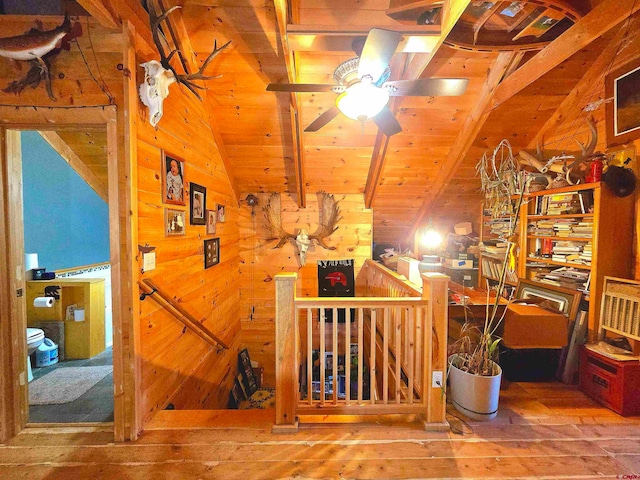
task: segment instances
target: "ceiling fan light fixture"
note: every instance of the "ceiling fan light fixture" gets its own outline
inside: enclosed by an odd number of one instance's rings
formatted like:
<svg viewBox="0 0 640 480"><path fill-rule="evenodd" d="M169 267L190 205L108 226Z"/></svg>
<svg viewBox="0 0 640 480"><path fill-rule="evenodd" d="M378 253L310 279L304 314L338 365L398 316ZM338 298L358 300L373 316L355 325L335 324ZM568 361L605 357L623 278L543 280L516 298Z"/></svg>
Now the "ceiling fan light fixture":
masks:
<svg viewBox="0 0 640 480"><path fill-rule="evenodd" d="M376 116L387 104L389 100L389 93L386 89L377 87L370 83L360 82L351 86L336 98L336 105L340 112L349 118L356 120L365 120Z"/></svg>

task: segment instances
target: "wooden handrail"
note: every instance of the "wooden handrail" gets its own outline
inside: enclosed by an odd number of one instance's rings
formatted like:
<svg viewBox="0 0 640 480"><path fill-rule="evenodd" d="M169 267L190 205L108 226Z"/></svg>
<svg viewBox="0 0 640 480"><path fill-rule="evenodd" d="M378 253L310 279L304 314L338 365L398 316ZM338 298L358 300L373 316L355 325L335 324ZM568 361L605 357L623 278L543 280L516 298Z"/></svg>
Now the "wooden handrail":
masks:
<svg viewBox="0 0 640 480"><path fill-rule="evenodd" d="M144 279L138 284L147 296L152 296L157 302L156 294L165 303L164 307L177 319L202 339L214 347L220 347L224 349L230 348L212 332L181 306L174 301L170 296L165 293L150 279ZM171 308L166 308L168 306Z"/></svg>

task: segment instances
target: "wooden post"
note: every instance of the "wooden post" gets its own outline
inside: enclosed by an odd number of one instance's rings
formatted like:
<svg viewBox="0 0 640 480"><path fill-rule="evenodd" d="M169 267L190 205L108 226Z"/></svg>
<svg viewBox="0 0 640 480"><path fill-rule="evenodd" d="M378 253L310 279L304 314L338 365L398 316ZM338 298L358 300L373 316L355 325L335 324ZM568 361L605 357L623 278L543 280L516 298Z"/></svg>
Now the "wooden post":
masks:
<svg viewBox="0 0 640 480"><path fill-rule="evenodd" d="M423 291L422 298L428 301L425 330L423 334L427 340L423 350L425 357L425 370L427 375L424 377L425 387L422 391L427 391L427 407L425 427L430 429L445 426L446 400L445 387L446 383L447 339L448 307L448 287L449 277L440 273L422 273ZM433 385L433 372L440 372L442 380L442 386Z"/></svg>
<svg viewBox="0 0 640 480"><path fill-rule="evenodd" d="M276 305L275 326L276 348L276 422L272 429L272 433L286 433L297 431L298 423L295 417L295 409L297 401L297 367L295 363L295 353L296 335L295 323L296 319L295 300L297 273L283 273L275 275L276 287Z"/></svg>

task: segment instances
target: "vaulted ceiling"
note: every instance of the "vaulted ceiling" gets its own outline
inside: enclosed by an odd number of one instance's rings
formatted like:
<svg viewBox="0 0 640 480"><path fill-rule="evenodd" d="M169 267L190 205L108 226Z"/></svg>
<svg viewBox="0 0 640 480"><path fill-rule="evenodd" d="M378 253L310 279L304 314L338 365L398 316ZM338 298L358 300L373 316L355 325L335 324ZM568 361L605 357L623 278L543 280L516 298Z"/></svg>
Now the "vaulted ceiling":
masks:
<svg viewBox="0 0 640 480"><path fill-rule="evenodd" d="M475 176L475 165L482 153L507 137L517 150L531 146L540 131L559 125L559 109L568 109L567 98L596 61L604 65L604 51L613 57L612 40L621 41L614 28L639 9L634 0L537 0L525 3L544 6L561 5L581 16L543 50L461 49L447 45L447 34L468 19L467 7L508 8L514 2L375 0L164 0L164 7L183 6L169 17L187 35L181 48L190 48L201 63L215 46L231 40L231 46L215 58L207 71L223 76L207 84L206 101L212 114L212 127L218 139L239 200L251 192L288 192L304 207L304 194L325 190L332 193L361 193L374 212L374 241L409 243L414 229L431 218L437 223L449 224L478 217L479 209L479 182ZM352 38L366 36L372 26L401 31L406 38L422 39L422 53L396 53L391 61L392 79L459 77L470 79L466 92L460 97L399 97L390 103L403 131L388 138L379 132L373 121L358 122L339 115L317 132L303 132L318 116L335 104L336 93L281 93L265 91L269 83L311 83L334 84L333 71L343 61L355 56L349 45ZM441 4L445 13L439 25L416 25L415 14ZM584 108L574 97L574 112ZM407 10L413 20L398 19ZM84 6L95 4L94 0L78 0Z"/></svg>

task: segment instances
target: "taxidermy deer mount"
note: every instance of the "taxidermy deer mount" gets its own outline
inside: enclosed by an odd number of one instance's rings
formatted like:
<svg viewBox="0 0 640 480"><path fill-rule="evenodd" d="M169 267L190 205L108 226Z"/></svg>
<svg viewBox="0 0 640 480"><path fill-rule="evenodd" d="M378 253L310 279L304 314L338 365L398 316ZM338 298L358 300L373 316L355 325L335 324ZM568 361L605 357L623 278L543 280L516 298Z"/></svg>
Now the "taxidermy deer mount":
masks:
<svg viewBox="0 0 640 480"><path fill-rule="evenodd" d="M588 118L586 120L589 126L590 136L590 140L586 145L574 139L580 148L581 154L577 156L571 155L559 155L546 159L543 150L543 139L539 140L537 146L537 154L534 156L522 150L519 154L519 161L522 166L528 165L533 167L541 173L547 178L549 187L553 184L554 187L564 185L557 185L558 181L565 181L570 185L575 185L583 181L587 172L585 165L592 161L596 157L603 154L594 152L598 137L594 119ZM557 178L553 179L550 173L557 173ZM571 163L566 162L573 159Z"/></svg>
<svg viewBox="0 0 640 480"><path fill-rule="evenodd" d="M25 34L11 37L0 38L0 56L19 61L27 61L31 63L31 67L27 74L20 80L11 82L2 92L19 94L27 86L35 88L44 80L49 98L56 100L51 87L50 68L50 61L63 50L70 50L69 41L82 35L82 28L80 24L76 22L72 27L69 16L65 16L63 23L52 30L43 31L41 23L37 20L38 28L34 28Z"/></svg>
<svg viewBox="0 0 640 480"><path fill-rule="evenodd" d="M163 102L169 93L169 86L177 82L187 87L198 99L202 100L196 89L206 90L206 88L193 82L196 80L208 80L218 78L222 75L212 76L205 76L204 71L212 60L232 42L229 41L219 48L217 46L217 41L214 41L214 48L197 72L189 73L183 53L178 48L179 42L167 17L175 10L182 6L174 6L164 11L161 1L147 0L147 6L152 36L160 57L160 61L154 60L140 64L145 70L144 82L139 86L139 96L144 105L148 107L151 125L155 127L162 117L163 113ZM177 54L185 73L180 75L172 65L171 60ZM161 25L166 20L166 28L170 35L174 47L170 47Z"/></svg>
<svg viewBox="0 0 640 480"><path fill-rule="evenodd" d="M324 241L338 229L337 223L343 217L340 217L340 210L334 196L321 191L317 193L318 197L319 213L319 224L317 229L311 236L305 228L297 229L295 234L289 233L282 228L281 201L280 193L272 193L267 204L263 209L267 222L267 226L271 235L266 241L278 240L278 242L273 248L280 248L288 241L296 246L297 252L300 262L300 266L306 265L306 253L314 241L320 246L328 250L334 250L337 248L327 245Z"/></svg>

